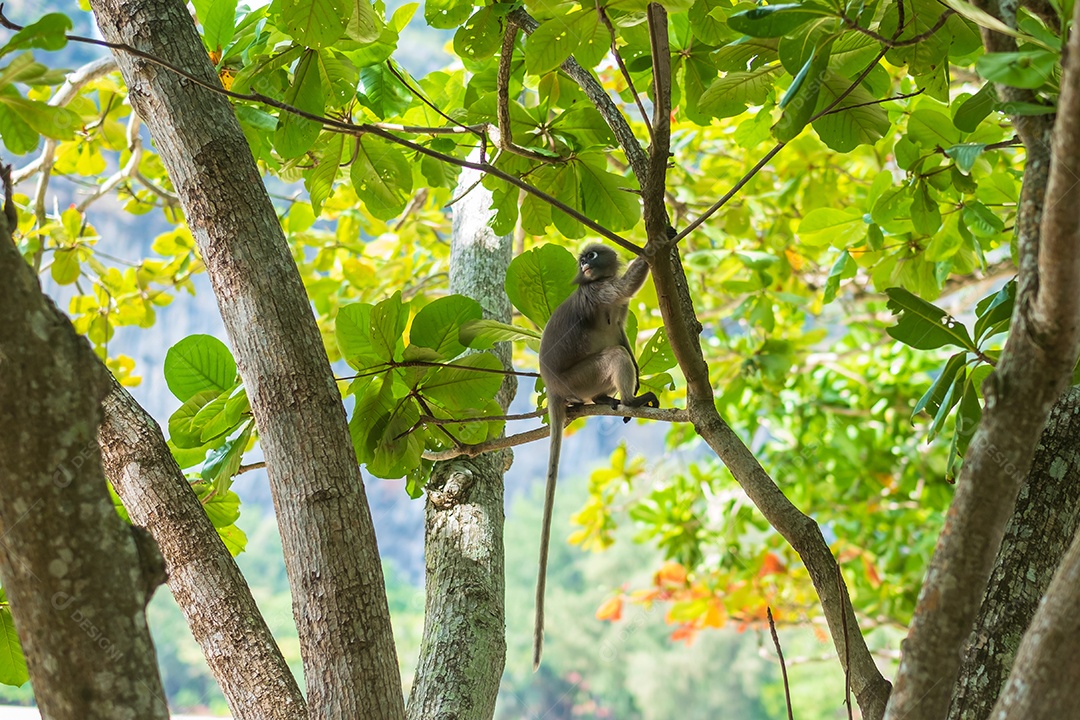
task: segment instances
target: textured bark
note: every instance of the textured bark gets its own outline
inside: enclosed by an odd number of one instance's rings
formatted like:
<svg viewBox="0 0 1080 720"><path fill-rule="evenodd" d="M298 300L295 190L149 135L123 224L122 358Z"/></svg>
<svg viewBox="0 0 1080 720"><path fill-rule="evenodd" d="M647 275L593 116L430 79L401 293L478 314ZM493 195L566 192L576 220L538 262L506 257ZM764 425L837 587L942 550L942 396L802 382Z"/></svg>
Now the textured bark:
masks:
<svg viewBox="0 0 1080 720"><path fill-rule="evenodd" d="M1076 537L1065 556L1020 646L1012 672L997 704L989 717L993 720L1057 720L1075 716L1080 704L1080 655L1077 651L1076 639L1080 633L1080 536Z"/></svg>
<svg viewBox="0 0 1080 720"><path fill-rule="evenodd" d="M117 56L133 108L145 120L172 181L204 260L257 422L282 539L304 667L310 714L321 719L402 718L404 705L377 545L361 476L348 432L345 413L305 291L257 168L229 102L223 96L204 90L160 67L118 51ZM218 81L184 4L179 0L95 0L91 3L104 36L168 60L210 83Z"/></svg>
<svg viewBox="0 0 1080 720"><path fill-rule="evenodd" d="M1040 440L1028 479L1018 497L1015 510L1006 527L1000 550L964 658L949 714L949 720L981 720L988 717L1008 677L1021 641L1052 578L1080 523L1080 388L1071 388L1057 402Z"/></svg>
<svg viewBox="0 0 1080 720"><path fill-rule="evenodd" d="M305 701L239 570L174 459L155 420L114 379L112 389L102 404L105 415L98 434L105 471L134 524L146 528L157 542L166 563L169 586L231 709L236 720L307 720Z"/></svg>
<svg viewBox="0 0 1080 720"><path fill-rule="evenodd" d="M1045 118L1020 116L1011 119L1028 155L1016 224L1019 265L1017 296L1010 332L997 367L984 385L985 414L965 456L955 495L922 587L907 639L887 717L896 720L913 717L937 720L947 716L962 655L1018 493L1030 470L1035 448L1051 408L1067 384L1076 360L1080 321L1080 253L1076 252L1080 236L1080 191L1075 180L1080 174L1080 91L1076 63L1080 48L1080 36L1071 34L1051 151L1049 125ZM1015 27L1015 1L980 3L1006 24ZM1016 49L1013 39L985 30L984 44L989 52ZM1005 102L1031 100L1029 91L997 88Z"/></svg>
<svg viewBox="0 0 1080 720"><path fill-rule="evenodd" d="M493 716L506 653L505 631L504 514L503 477L512 456L507 449L470 459L458 459L437 463L426 488L425 544L426 576L425 625L420 654L408 707L408 717L413 720L453 718L482 720ZM451 249L450 291L470 296L481 304L485 317L510 323L511 307L503 285L512 253L512 236L496 236L487 224L491 217L491 192L479 184L479 173L462 171L457 192L468 193L454 204ZM497 397L505 413L517 387L513 376L507 376ZM505 367L511 367L509 345L500 343L494 351Z"/></svg>
<svg viewBox="0 0 1080 720"><path fill-rule="evenodd" d="M42 292L37 280L11 241L11 225L0 218L0 576L22 642L38 706L48 720L155 720L169 717L144 610L155 583L143 574L139 548L132 530L118 517L108 493L96 441L100 399L109 391L109 374L66 318ZM146 566L153 566L153 543L144 546Z"/></svg>

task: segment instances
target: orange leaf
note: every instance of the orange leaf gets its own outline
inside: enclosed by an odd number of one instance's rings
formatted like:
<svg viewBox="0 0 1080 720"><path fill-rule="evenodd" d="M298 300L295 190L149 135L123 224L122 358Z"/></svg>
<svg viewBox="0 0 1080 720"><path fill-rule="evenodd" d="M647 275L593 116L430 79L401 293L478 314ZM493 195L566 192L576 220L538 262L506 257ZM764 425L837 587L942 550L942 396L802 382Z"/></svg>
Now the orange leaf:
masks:
<svg viewBox="0 0 1080 720"><path fill-rule="evenodd" d="M879 588L882 582L879 574L874 564L866 554L863 554L861 558L868 581L873 589Z"/></svg>
<svg viewBox="0 0 1080 720"><path fill-rule="evenodd" d="M718 599L714 599L710 602L702 623L704 627L721 628L727 623L726 611L722 603Z"/></svg>
<svg viewBox="0 0 1080 720"><path fill-rule="evenodd" d="M687 573L684 567L677 562L669 561L664 564L654 577L654 584L659 585L685 585L687 580Z"/></svg>
<svg viewBox="0 0 1080 720"><path fill-rule="evenodd" d="M784 250L785 255L789 263L794 270L798 271L802 269L804 262L803 256L793 249L789 247Z"/></svg>
<svg viewBox="0 0 1080 720"><path fill-rule="evenodd" d="M671 640L676 641L682 641L689 645L692 643L696 636L697 630L690 625L682 625L671 634Z"/></svg>
<svg viewBox="0 0 1080 720"><path fill-rule="evenodd" d="M763 559L761 568L757 576L762 577L773 574L785 574L787 569L779 557L769 551Z"/></svg>
<svg viewBox="0 0 1080 720"><path fill-rule="evenodd" d="M609 599L602 604L597 610L595 615L596 619L603 621L617 621L621 619L621 615L623 602L623 597L620 595Z"/></svg>

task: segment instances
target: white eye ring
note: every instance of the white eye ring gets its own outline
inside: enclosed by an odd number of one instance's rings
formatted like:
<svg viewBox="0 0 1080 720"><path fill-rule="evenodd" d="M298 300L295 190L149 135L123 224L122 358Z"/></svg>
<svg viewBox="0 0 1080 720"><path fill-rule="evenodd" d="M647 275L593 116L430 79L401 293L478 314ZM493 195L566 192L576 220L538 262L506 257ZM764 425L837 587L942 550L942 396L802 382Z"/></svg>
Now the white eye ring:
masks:
<svg viewBox="0 0 1080 720"><path fill-rule="evenodd" d="M594 251L590 251L592 252L587 253L585 257L589 260L595 259L597 257L597 253Z"/></svg>

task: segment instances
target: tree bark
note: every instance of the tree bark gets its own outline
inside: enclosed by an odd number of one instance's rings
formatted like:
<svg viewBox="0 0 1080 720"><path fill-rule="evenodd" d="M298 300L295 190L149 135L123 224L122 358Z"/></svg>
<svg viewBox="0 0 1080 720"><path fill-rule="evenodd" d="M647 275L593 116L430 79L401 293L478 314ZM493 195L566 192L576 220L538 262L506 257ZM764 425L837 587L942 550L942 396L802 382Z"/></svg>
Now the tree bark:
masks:
<svg viewBox="0 0 1080 720"><path fill-rule="evenodd" d="M990 716L991 720L1057 720L1075 715L1080 703L1080 655L1076 648L1076 639L1080 631L1080 534L1067 552L1021 644L1008 681Z"/></svg>
<svg viewBox="0 0 1080 720"><path fill-rule="evenodd" d="M142 572L154 566L156 549L151 542L137 544L134 530L121 521L108 494L96 440L100 400L109 390L109 375L84 339L78 336L68 320L42 292L35 276L13 244L14 208L10 201L9 168L4 168L7 216L0 219L0 430L0 576L20 636L36 698L43 716L52 720L167 719L168 713L145 615L145 603L160 580Z"/></svg>
<svg viewBox="0 0 1080 720"><path fill-rule="evenodd" d="M996 369L984 384L985 414L967 452L954 496L913 616L887 717L897 719L917 716L931 720L946 718L963 651L1000 546L1005 526L1013 512L1019 490L1031 467L1034 451L1051 408L1067 384L1076 360L1080 323L1080 253L1080 218L1076 213L1080 195L1075 179L1080 171L1079 101L1077 63L1080 40L1073 32L1064 69L1052 150L1049 122L1043 117L1014 116L1011 120L1028 153L1016 223L1019 266L1017 297L1009 335ZM1011 27L1016 27L1015 2L982 2L983 7ZM994 52L1016 50L1013 39L984 29L984 46ZM1030 91L998 87L1004 101L1033 101Z"/></svg>
<svg viewBox="0 0 1080 720"><path fill-rule="evenodd" d="M965 653L949 714L949 720L981 720L988 717L1008 677L1022 639L1050 582L1080 523L1080 388L1070 388L1056 404L1040 440L1027 482L1019 493L1015 510L1006 527L1002 544Z"/></svg>
<svg viewBox="0 0 1080 720"><path fill-rule="evenodd" d="M403 718L404 706L384 584L369 508L339 393L302 283L252 155L228 101L158 66L120 51L117 55L133 107L146 122L179 197L206 266L256 419L281 533L312 716L322 718ZM162 57L208 82L218 81L184 4L178 0L93 0L92 5L104 38Z"/></svg>
<svg viewBox="0 0 1080 720"><path fill-rule="evenodd" d="M307 720L306 704L298 686L252 596L249 587L173 457L157 424L116 380L102 404L105 415L98 434L105 471L134 524L147 529L159 545L168 571L168 584L229 705L232 716L238 720Z"/></svg>
<svg viewBox="0 0 1080 720"><path fill-rule="evenodd" d="M507 450L485 454L473 459L458 459L436 463L426 490L425 531L426 586L425 623L420 655L408 707L409 719L464 718L480 720L493 717L506 653L505 627L504 516L504 475L512 455ZM479 172L464 170L459 178L458 193L466 193L453 205L453 230L451 244L450 290L476 299L484 309L484 317L510 323L511 307L504 288L505 275L512 256L512 235L496 236L490 226L492 194L479 183ZM516 389L516 378L507 375L497 397L505 413ZM506 368L511 368L510 345L501 342L494 351Z"/></svg>

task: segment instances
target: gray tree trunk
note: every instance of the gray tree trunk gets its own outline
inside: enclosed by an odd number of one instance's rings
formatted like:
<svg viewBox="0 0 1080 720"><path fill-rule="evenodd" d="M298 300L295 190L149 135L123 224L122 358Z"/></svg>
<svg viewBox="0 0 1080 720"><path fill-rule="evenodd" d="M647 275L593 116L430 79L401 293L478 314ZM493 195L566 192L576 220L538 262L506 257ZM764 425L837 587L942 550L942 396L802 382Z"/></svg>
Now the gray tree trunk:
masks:
<svg viewBox="0 0 1080 720"><path fill-rule="evenodd" d="M509 450L468 459L462 458L437 463L426 489L425 545L426 573L425 628L407 715L412 720L456 719L461 720L485 720L493 716L506 653L504 548L503 543L504 503L503 477L512 457ZM511 307L504 289L505 273L512 256L512 235L496 236L489 227L491 193L479 183L478 172L462 171L457 192L468 193L454 204L450 278L450 291L466 295L481 303L485 317L510 323ZM517 387L513 376L507 376L497 397L505 413ZM501 343L494 351L505 367L511 368L510 347Z"/></svg>
<svg viewBox="0 0 1080 720"><path fill-rule="evenodd" d="M988 717L1009 675L1021 641L1052 578L1080 524L1080 387L1067 390L1056 404L1041 437L1027 482L1020 491L1014 513L1008 524L964 659L950 709L949 720L982 720Z"/></svg>
<svg viewBox="0 0 1080 720"><path fill-rule="evenodd" d="M79 337L68 320L42 292L37 279L11 240L11 215L0 217L0 560L0 576L22 644L38 706L47 720L167 719L168 713L145 615L145 604L160 578L142 571L161 561L151 540L137 545L134 531L120 519L108 494L96 438L101 399L109 390L109 375L84 338Z"/></svg>
<svg viewBox="0 0 1080 720"><path fill-rule="evenodd" d="M404 704L382 573L370 512L340 397L305 290L248 145L227 99L196 85L159 66L120 51L115 54L129 89L130 103L147 124L178 195L212 283L258 428L281 534L312 716L327 720L364 718L396 720L404 717ZM218 81L186 7L180 0L95 0L91 3L104 37L166 59L211 84Z"/></svg>
<svg viewBox="0 0 1080 720"><path fill-rule="evenodd" d="M306 704L298 686L258 608L248 586L173 457L158 425L116 380L103 402L104 418L98 434L105 471L134 524L147 529L159 545L168 571L168 584L229 705L232 716L238 720L307 720Z"/></svg>

